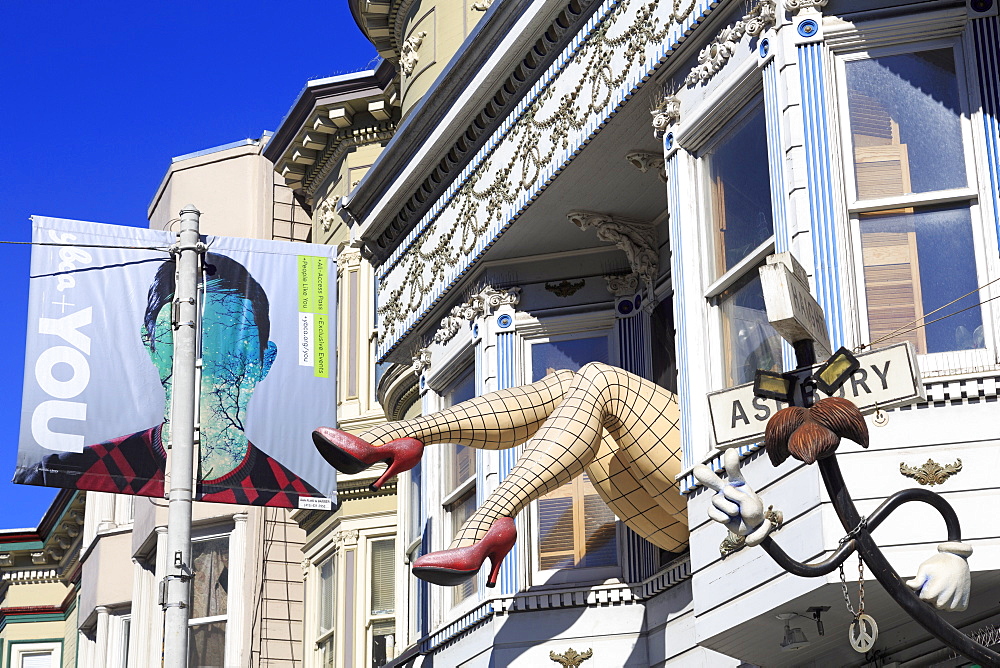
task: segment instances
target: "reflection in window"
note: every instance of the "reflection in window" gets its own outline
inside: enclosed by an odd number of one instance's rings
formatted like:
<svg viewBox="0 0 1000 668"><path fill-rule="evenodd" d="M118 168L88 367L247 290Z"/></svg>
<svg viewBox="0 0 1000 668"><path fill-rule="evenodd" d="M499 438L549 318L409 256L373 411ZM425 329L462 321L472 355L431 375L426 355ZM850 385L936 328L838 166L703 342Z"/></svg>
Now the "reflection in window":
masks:
<svg viewBox="0 0 1000 668"><path fill-rule="evenodd" d="M447 462L445 497L457 493L460 488L465 490L460 499L452 501L445 507L450 525L451 536L455 535L476 509L476 493L475 486L464 488L470 479L474 479L476 474L476 449L456 444L451 446L452 454ZM452 406L472 398L476 395L475 374L474 367L470 367L457 378L443 394L445 407ZM452 588L453 603L457 604L472 595L475 591L476 584L474 579Z"/></svg>
<svg viewBox="0 0 1000 668"><path fill-rule="evenodd" d="M371 541L371 592L370 621L372 633L371 666L377 668L384 666L394 652L395 624L395 539Z"/></svg>
<svg viewBox="0 0 1000 668"><path fill-rule="evenodd" d="M758 267L754 267L733 285L719 295L719 304L722 315L725 368L727 387L753 381L757 369L781 371L781 337L768 322Z"/></svg>
<svg viewBox="0 0 1000 668"><path fill-rule="evenodd" d="M473 490L448 507L452 524L451 528L453 537L459 531L462 526L474 513L476 509L476 499L475 490ZM474 593L477 582L474 578L452 588L454 596L453 601L456 604L466 599Z"/></svg>
<svg viewBox="0 0 1000 668"><path fill-rule="evenodd" d="M887 338L880 346L909 340L920 354L981 348L985 347L982 313L980 307L958 312L979 302L970 212L967 206L911 208L860 216L861 241L868 312L870 341L878 341L900 328L910 329L923 323L921 316L960 298L967 293L972 293L927 319L931 321L956 312L944 320Z"/></svg>
<svg viewBox="0 0 1000 668"><path fill-rule="evenodd" d="M953 52L951 48L852 61L845 66L858 199L871 199L962 187L967 185L962 134L958 83Z"/></svg>
<svg viewBox="0 0 1000 668"><path fill-rule="evenodd" d="M319 568L319 635L317 639L317 644L321 657L321 668L330 668L334 667L335 637L334 630L335 626L336 598L336 554L324 561Z"/></svg>
<svg viewBox="0 0 1000 668"><path fill-rule="evenodd" d="M651 337L651 356L653 379L658 385L674 393L677 393L677 370L676 357L675 330L672 299L663 299L653 311L650 323Z"/></svg>
<svg viewBox="0 0 1000 668"><path fill-rule="evenodd" d="M205 540L193 541L192 546L193 573L190 609L190 645L189 664L192 668L211 668L225 666L225 645L228 592L228 536Z"/></svg>
<svg viewBox="0 0 1000 668"><path fill-rule="evenodd" d="M773 227L766 140L766 130L763 106L758 102L756 108L739 123L728 128L719 143L707 153L711 182L713 224L717 235L717 273L721 275L730 269L773 235Z"/></svg>

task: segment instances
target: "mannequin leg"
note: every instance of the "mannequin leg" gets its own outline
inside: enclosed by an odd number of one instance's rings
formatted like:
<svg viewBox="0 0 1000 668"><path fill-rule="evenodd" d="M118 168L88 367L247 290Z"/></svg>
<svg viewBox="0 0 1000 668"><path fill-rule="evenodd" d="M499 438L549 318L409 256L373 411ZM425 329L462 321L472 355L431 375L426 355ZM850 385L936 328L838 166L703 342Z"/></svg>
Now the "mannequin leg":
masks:
<svg viewBox="0 0 1000 668"><path fill-rule="evenodd" d="M514 516L531 502L572 479L587 469L600 495L629 526L664 549L677 550L686 543L685 505L673 478L680 469L677 403L673 395L652 383L617 368L590 362L577 373L563 400L531 439L514 469L456 534L452 548L469 546L482 539L498 517Z"/></svg>
<svg viewBox="0 0 1000 668"><path fill-rule="evenodd" d="M366 431L359 436L372 445L382 445L395 439L409 437L422 441L425 445L435 443L455 443L475 448L496 450L510 448L525 442L537 431L563 398L575 375L573 371L561 370L550 373L535 383L485 394L432 414L411 419L383 424Z"/></svg>

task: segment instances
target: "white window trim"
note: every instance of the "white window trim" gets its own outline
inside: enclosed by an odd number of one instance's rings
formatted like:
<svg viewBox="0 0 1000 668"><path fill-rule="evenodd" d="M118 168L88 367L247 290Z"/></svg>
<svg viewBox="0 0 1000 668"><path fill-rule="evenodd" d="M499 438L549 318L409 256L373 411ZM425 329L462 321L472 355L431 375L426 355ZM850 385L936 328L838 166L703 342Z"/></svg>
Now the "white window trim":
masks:
<svg viewBox="0 0 1000 668"><path fill-rule="evenodd" d="M53 668L59 668L62 664L62 643L57 641L53 642L42 642L38 643L15 641L8 642L11 651L10 660L12 668L20 668L24 656L34 653L51 652L52 663L51 664Z"/></svg>
<svg viewBox="0 0 1000 668"><path fill-rule="evenodd" d="M363 532L359 538L359 544L363 544L365 569L366 567L364 582L368 583L365 593L364 617L365 645L365 665L371 662L374 638L373 629L376 622L392 620L394 624L393 636L396 641L400 636L400 601L405 600L399 597L401 582L395 581L394 602L394 613L372 613L371 588L370 578L373 565L372 561L374 553L372 544L380 541L393 540L395 544L394 552L396 557L395 570L398 576L399 567L400 544L398 535L393 531L382 530L371 532ZM393 647L389 653L388 660L392 660L399 643L394 642Z"/></svg>
<svg viewBox="0 0 1000 668"><path fill-rule="evenodd" d="M338 594L341 590L341 578L344 577L340 561L334 563L333 601L334 605L332 624L330 630L322 631L320 625L322 594L322 567L331 560L340 558L342 551L335 545L330 545L327 549L310 559L310 575L306 593L307 617L304 637L305 637L304 649L306 653L305 666L322 666L322 645L331 638L335 637L337 631L342 625L339 618L341 606L337 605ZM334 650L335 656L339 656L339 648L335 641ZM313 600L316 604L309 604Z"/></svg>
<svg viewBox="0 0 1000 668"><path fill-rule="evenodd" d="M871 340L863 270L859 214L894 208L967 203L971 222L977 283L982 286L1000 275L1000 268L996 259L996 241L987 221L987 212L981 204L982 189L990 185L983 183L977 163L978 146L973 123L981 112L972 110L970 94L974 96L974 68L970 68L963 39L948 29L946 34L935 39L877 44L862 48L834 52L836 108L845 111L840 115L838 132L848 227L848 250L853 265L846 270L853 272L854 292L845 297L854 304L846 303L845 313L854 312L856 330L865 344ZM867 200L858 199L849 118L845 118L847 103L846 65L850 62L944 48L949 48L953 51L961 112L959 120L968 185L964 187ZM1000 367L1000 331L995 325L998 313L994 302L981 305L985 348L925 354L918 357L922 375L926 377L963 376ZM979 294L981 302L1000 293L994 284Z"/></svg>

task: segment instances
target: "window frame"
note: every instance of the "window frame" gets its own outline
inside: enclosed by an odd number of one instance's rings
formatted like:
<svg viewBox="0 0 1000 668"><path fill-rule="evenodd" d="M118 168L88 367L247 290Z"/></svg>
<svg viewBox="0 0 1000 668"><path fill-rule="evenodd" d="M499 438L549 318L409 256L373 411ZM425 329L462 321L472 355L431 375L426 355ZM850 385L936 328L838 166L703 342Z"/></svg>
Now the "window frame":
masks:
<svg viewBox="0 0 1000 668"><path fill-rule="evenodd" d="M202 535L192 536L191 540L192 548L195 543L216 540L222 540L226 551L226 560L227 580L226 613L221 615L215 615L204 617L189 617L188 623L189 645L191 642L191 635L196 627L213 623L226 622L225 636L223 640L223 650L224 662L226 658L226 652L228 648L230 597L228 592L234 588L230 578L232 567L230 563L232 530L226 531L206 533ZM193 582L192 580L190 595L193 599L194 593Z"/></svg>
<svg viewBox="0 0 1000 668"><path fill-rule="evenodd" d="M60 668L62 664L63 639L46 639L44 640L8 640L10 666L14 668L22 668L22 658L27 655L38 653L49 652L52 668Z"/></svg>
<svg viewBox="0 0 1000 668"><path fill-rule="evenodd" d="M861 229L862 215L895 209L964 205L969 215L973 244L970 255L974 263L977 284L981 286L1000 275L996 258L996 239L988 227L983 200L985 184L980 173L981 152L973 121L981 112L974 109L975 70L967 63L966 42L960 34L950 33L917 41L864 43L848 49L834 51L834 94L839 112L834 134L840 141L840 169L843 174L843 198L847 223L848 256L853 287L848 298L853 300L856 330L861 341L868 344L872 338L865 281ZM966 174L967 186L864 200L859 196L848 102L847 69L848 63L949 48L954 58L959 106L959 131L963 142L962 153ZM966 374L1000 368L1000 345L996 320L998 314L994 303L982 303L980 307L984 339L984 348L918 354L922 374L925 378ZM981 302L998 293L994 287L979 291Z"/></svg>
<svg viewBox="0 0 1000 668"><path fill-rule="evenodd" d="M554 342L588 339L604 339L607 347L607 359L610 364L619 364L615 343L616 331L613 311L601 311L572 316L562 316L519 322L518 332L524 361L522 382L531 383L534 376L532 346ZM622 577L622 545L623 523L615 516L616 563L612 565L553 569L540 569L540 519L537 499L528 506L528 521L531 527L530 540L526 540L524 548L530 567L530 586L550 586L607 582Z"/></svg>
<svg viewBox="0 0 1000 668"><path fill-rule="evenodd" d="M398 618L399 614L398 603L398 581L393 581L393 611L389 613L377 613L373 612L372 590L374 562L374 543L393 541L393 559L392 570L394 579L398 572L400 551L402 547L398 535L393 532L384 531L375 533L364 533L364 541L366 572L366 579L369 585L366 589L365 612L364 625L366 642L366 662L371 664L374 647L374 626L380 622L392 622L394 641L392 648L387 652L387 661L392 661L397 644L395 640L399 637Z"/></svg>
<svg viewBox="0 0 1000 668"><path fill-rule="evenodd" d="M766 115L764 91L757 84L748 95L736 95L746 90L742 87L728 95L719 104L730 111L723 122L718 123L696 148L691 151L697 164L696 181L700 190L698 199L702 207L701 224L702 240L711 255L709 282L703 293L709 315L708 322L709 340L714 342L720 354L709 362L713 388L720 389L737 386L728 382L727 338L721 297L724 292L764 265L767 257L775 252L776 244L773 215L773 201L771 234L729 269L719 265L720 241L713 202L714 197L710 161L711 155L731 134L757 112ZM781 359L782 368L787 364L787 360Z"/></svg>

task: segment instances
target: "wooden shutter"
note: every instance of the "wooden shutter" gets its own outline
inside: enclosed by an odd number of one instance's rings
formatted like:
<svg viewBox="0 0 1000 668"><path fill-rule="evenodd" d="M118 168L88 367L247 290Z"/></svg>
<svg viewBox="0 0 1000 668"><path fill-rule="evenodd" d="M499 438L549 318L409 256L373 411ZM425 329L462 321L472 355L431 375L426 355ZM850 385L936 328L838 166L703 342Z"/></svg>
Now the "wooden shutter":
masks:
<svg viewBox="0 0 1000 668"><path fill-rule="evenodd" d="M538 508L540 533L539 552L539 568L543 570L549 569L614 565L617 561L615 516L601 499L586 474L582 475L538 500Z"/></svg>
<svg viewBox="0 0 1000 668"><path fill-rule="evenodd" d="M923 322L913 322L922 315L922 301L918 255L915 232L863 232L861 237L865 284L869 318L870 340L876 341L896 330L911 323L915 326ZM897 335L882 342L880 346L910 340L919 354L927 353L925 329L921 328Z"/></svg>

